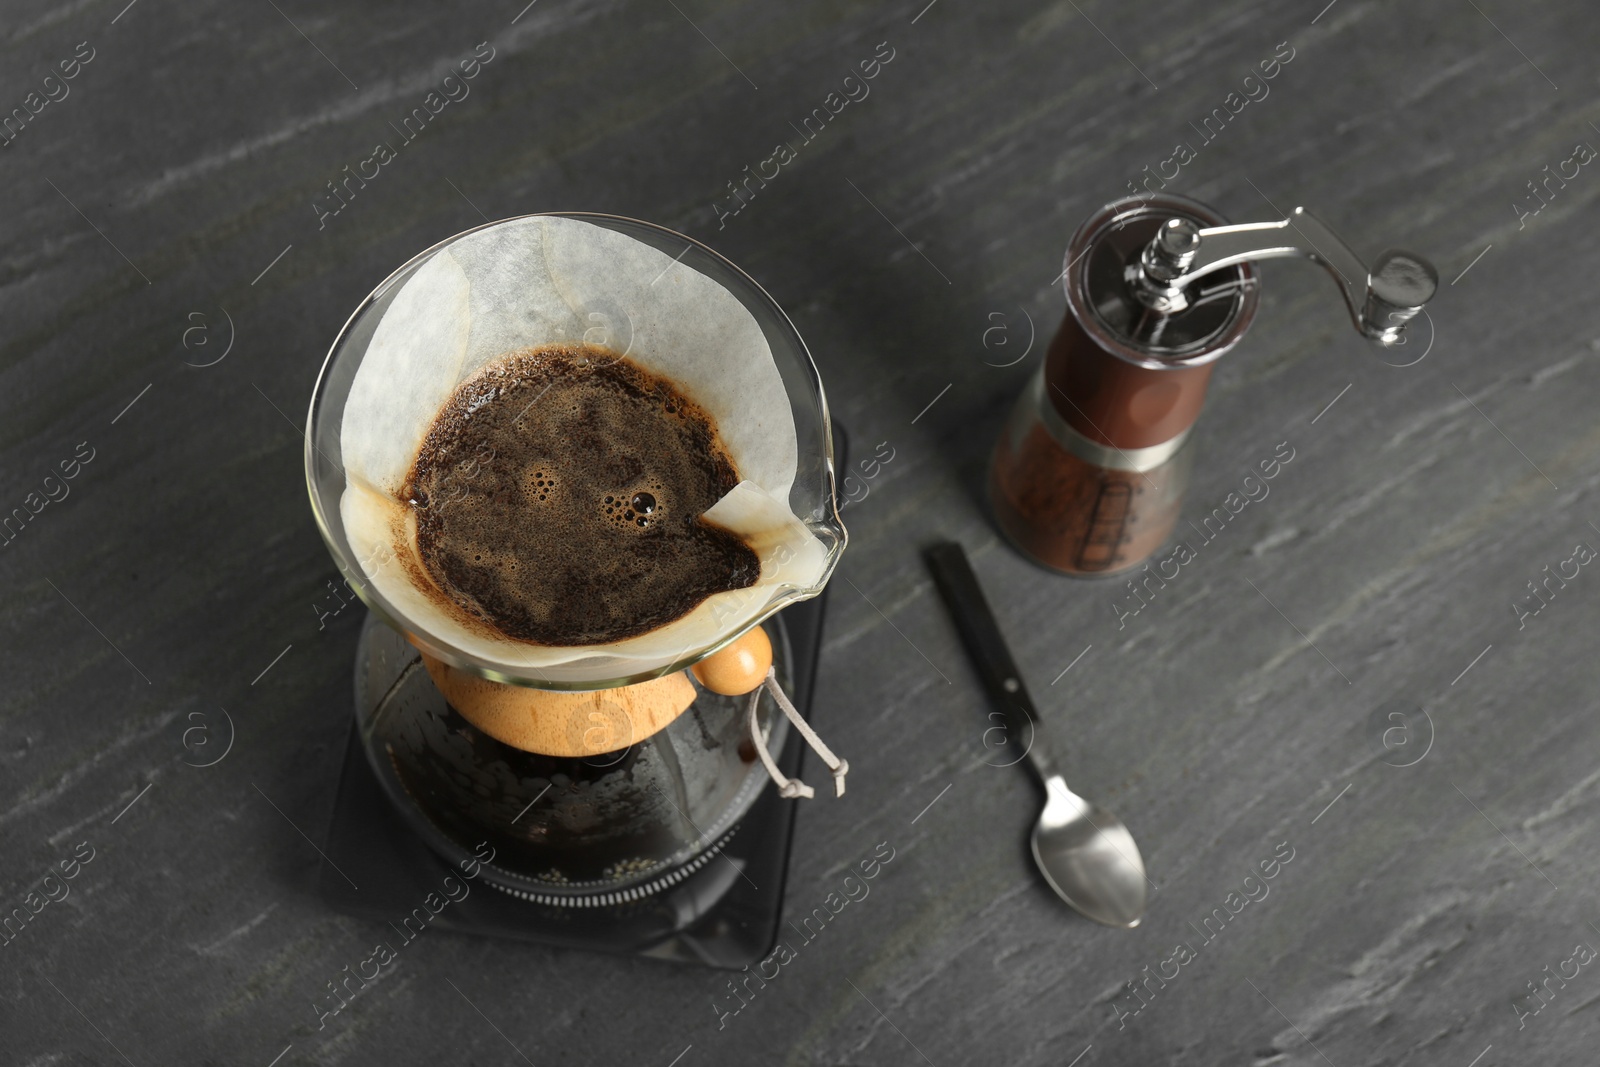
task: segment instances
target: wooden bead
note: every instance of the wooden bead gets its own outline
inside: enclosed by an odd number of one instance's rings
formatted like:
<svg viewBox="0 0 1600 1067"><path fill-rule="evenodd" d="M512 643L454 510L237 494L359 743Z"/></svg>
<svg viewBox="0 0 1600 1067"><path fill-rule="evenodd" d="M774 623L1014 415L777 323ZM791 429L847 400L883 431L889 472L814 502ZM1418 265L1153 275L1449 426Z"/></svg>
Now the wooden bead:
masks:
<svg viewBox="0 0 1600 1067"><path fill-rule="evenodd" d="M721 695L739 695L751 692L761 684L773 662L771 642L762 627L756 626L729 645L700 661L691 668L695 676L708 690Z"/></svg>

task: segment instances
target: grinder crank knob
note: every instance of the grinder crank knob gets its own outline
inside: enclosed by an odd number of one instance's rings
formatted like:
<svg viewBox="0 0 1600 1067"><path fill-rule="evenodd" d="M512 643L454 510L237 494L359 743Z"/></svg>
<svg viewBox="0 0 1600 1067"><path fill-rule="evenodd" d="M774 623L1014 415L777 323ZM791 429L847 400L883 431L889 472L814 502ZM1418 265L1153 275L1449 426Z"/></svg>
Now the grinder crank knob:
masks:
<svg viewBox="0 0 1600 1067"><path fill-rule="evenodd" d="M1437 292L1438 272L1426 259L1414 253L1392 249L1381 253L1369 272L1366 299L1359 318L1363 335L1385 347L1403 343L1403 328Z"/></svg>
<svg viewBox="0 0 1600 1067"><path fill-rule="evenodd" d="M760 625L754 627L733 642L697 663L690 670L705 688L720 695L734 696L749 693L761 685L772 665L773 657L771 642Z"/></svg>

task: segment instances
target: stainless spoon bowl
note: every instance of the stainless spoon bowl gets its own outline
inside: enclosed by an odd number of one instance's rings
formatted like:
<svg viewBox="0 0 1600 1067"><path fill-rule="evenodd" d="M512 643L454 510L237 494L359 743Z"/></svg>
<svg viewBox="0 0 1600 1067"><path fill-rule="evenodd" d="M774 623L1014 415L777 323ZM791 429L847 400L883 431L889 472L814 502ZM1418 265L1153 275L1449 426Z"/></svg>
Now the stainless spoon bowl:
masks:
<svg viewBox="0 0 1600 1067"><path fill-rule="evenodd" d="M1032 833L1031 846L1035 860L1048 883L1063 900L1086 917L1109 926L1131 928L1138 926L1145 908L1147 878L1141 855L1129 831L1113 813L1091 804L1071 791L1058 774L1045 780L1047 802Z"/></svg>
<svg viewBox="0 0 1600 1067"><path fill-rule="evenodd" d="M1049 884L1065 902L1086 917L1112 927L1131 928L1138 926L1145 908L1148 881L1142 857L1130 832L1114 814L1072 793L1039 742L1036 711L961 545L947 542L927 550L927 560L992 701L1006 715L1011 743L1023 746L1023 757L1045 788L1046 804L1032 833L1031 846L1037 864Z"/></svg>

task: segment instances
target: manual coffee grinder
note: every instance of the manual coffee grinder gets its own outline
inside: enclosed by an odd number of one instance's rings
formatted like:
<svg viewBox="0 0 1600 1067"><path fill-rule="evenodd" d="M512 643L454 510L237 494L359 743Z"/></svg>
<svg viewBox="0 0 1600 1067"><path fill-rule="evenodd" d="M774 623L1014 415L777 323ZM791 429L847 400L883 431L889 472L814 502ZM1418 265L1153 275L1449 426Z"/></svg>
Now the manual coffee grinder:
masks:
<svg viewBox="0 0 1600 1067"><path fill-rule="evenodd" d="M823 587L846 542L835 490L836 434L815 366L788 317L760 286L720 255L681 234L638 221L590 213L508 219L458 235L412 258L368 296L335 341L312 398L305 453L313 511L337 566L370 610L357 647L354 724L322 870L323 897L339 909L408 929L410 916L460 931L735 968L758 961L776 936L795 799L814 793L798 776L804 741L828 767L827 793L843 795L846 767L805 722L820 642ZM374 561L361 558L340 499L352 482L341 434L361 366L374 349L374 336L412 278L454 248L504 248L506 229L544 218L608 230L600 246L616 252L618 234L652 250L624 260L644 267L639 292L660 268L693 270L733 295L764 338L795 424L794 472L786 503L814 540L814 561L803 580L783 581L741 607L728 626L642 670L617 657L594 656L547 671L519 671L452 644L372 580ZM627 306L591 292L575 296L566 334L625 352L633 348ZM542 307L527 318L567 313ZM403 303L397 319L416 329Z"/></svg>
<svg viewBox="0 0 1600 1067"><path fill-rule="evenodd" d="M1020 398L995 448L989 474L989 495L998 526L1023 553L1041 565L1075 577L1112 576L1139 566L1167 540L1175 524L1191 471L1190 431L1200 412L1214 363L1241 339L1256 313L1260 293L1255 261L1295 256L1321 264L1338 285L1358 332L1383 349L1407 343L1406 327L1435 293L1438 273L1422 256L1387 250L1369 268L1331 229L1301 207L1279 221L1230 225L1212 208L1180 196L1159 194L1120 199L1092 214L1076 232L1064 256L1065 317L1040 370Z"/></svg>

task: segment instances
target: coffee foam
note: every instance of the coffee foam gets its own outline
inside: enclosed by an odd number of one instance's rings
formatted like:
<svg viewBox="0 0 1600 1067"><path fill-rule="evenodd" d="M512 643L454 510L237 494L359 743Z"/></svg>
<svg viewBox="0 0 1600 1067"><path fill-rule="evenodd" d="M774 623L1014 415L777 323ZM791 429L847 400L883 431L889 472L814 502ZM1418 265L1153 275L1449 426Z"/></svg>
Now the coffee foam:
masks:
<svg viewBox="0 0 1600 1067"><path fill-rule="evenodd" d="M708 417L669 383L611 350L590 345L553 345L512 354L486 366L460 386L430 429L408 480L405 496L417 516L419 552L436 586L452 592L440 605L472 629L484 623L501 636L547 645L579 645L613 641L647 632L685 614L708 595L751 585L760 568L753 551L727 532L698 520L738 479Z"/></svg>

